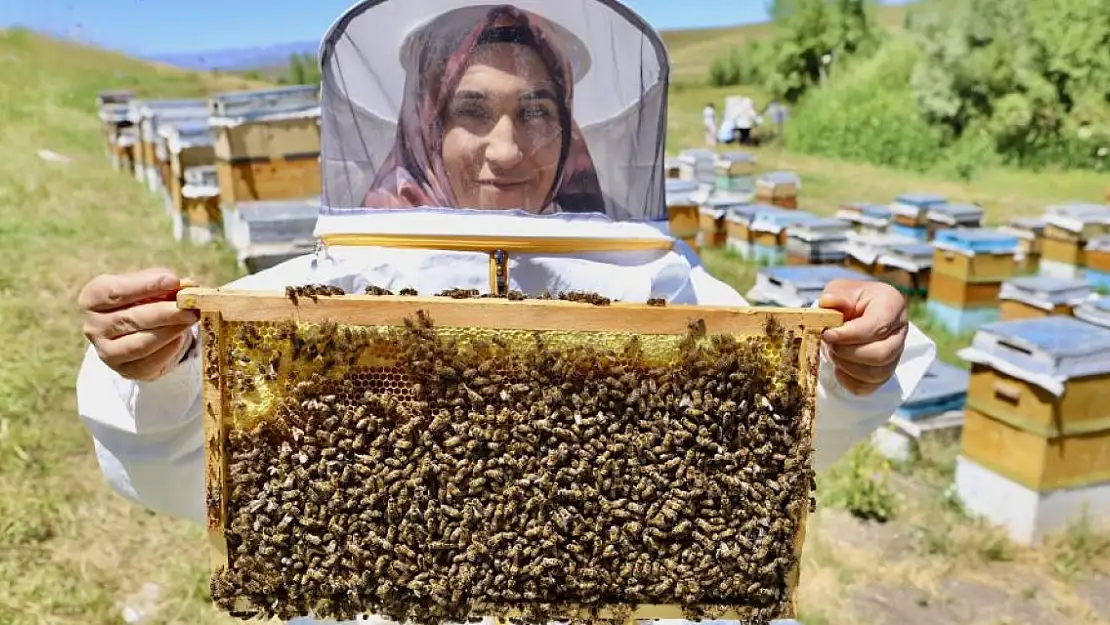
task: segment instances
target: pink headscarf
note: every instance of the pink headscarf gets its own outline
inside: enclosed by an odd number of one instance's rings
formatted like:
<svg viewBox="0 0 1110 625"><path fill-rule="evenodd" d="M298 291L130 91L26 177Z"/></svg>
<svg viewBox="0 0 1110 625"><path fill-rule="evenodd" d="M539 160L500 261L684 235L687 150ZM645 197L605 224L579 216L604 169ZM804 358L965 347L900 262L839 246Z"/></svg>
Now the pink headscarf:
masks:
<svg viewBox="0 0 1110 625"><path fill-rule="evenodd" d="M408 208L422 206L459 207L447 178L442 158L444 112L474 52L486 42L510 42L531 47L537 52L551 75L555 88L562 133L562 148L558 171L540 212L605 212L605 205L594 165L581 131L571 116L574 80L570 64L559 52L552 39L552 31L539 16L508 5L488 9L483 22L474 25L448 13L441 28L430 28L431 35L423 42L416 67L407 77L395 144L376 176L364 201L365 206L377 208Z"/></svg>

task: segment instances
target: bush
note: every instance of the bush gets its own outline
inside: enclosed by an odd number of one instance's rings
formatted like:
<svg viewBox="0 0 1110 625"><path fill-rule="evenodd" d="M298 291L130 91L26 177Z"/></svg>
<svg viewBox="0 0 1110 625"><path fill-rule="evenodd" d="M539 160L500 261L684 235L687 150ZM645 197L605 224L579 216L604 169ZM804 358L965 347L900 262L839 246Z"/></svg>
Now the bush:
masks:
<svg viewBox="0 0 1110 625"><path fill-rule="evenodd" d="M743 50L736 46L732 46L727 54L714 58L710 64L708 81L711 86L718 87L759 84L763 82L764 76L763 66L766 54L763 47L756 41L749 41Z"/></svg>
<svg viewBox="0 0 1110 625"><path fill-rule="evenodd" d="M874 57L842 68L838 79L810 91L792 115L785 128L786 145L791 149L811 154L921 171L932 167L941 159L942 132L932 127L919 115L913 93L908 86L909 78L917 58L917 49L910 40L895 38L887 42Z"/></svg>
<svg viewBox="0 0 1110 625"><path fill-rule="evenodd" d="M818 492L819 504L846 510L858 518L885 522L894 518L897 512L898 497L889 484L890 464L867 442L855 446L829 473L819 484Z"/></svg>

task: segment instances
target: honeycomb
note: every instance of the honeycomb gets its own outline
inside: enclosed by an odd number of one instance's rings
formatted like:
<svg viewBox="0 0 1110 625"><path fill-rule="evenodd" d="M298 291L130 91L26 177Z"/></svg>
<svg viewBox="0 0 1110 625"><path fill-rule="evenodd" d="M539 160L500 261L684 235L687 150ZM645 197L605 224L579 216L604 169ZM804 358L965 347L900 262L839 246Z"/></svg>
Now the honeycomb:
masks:
<svg viewBox="0 0 1110 625"><path fill-rule="evenodd" d="M759 336L710 335L698 320L682 335L439 327L421 313L399 326L202 320L207 376L222 395L223 485L209 484L209 507L218 509L227 559L214 570L210 592L216 605L241 618L312 616L345 620L364 613L426 625L494 616L530 623L630 615L640 605L678 605L689 620L730 614L754 624L792 616L799 545L814 479L810 464L813 397L805 391L798 360L802 337L771 322Z"/></svg>

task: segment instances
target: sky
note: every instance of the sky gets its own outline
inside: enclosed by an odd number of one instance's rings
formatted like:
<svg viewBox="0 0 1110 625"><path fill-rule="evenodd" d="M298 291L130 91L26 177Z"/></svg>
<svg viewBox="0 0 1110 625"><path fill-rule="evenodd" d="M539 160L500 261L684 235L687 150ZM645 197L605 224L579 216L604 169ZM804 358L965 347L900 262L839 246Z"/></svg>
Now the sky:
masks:
<svg viewBox="0 0 1110 625"><path fill-rule="evenodd" d="M0 0L0 27L18 25L76 39L136 55L147 55L256 47L286 43L319 40L336 17L352 4L354 0ZM624 0L657 29L706 27L764 21L767 15L765 0Z"/></svg>

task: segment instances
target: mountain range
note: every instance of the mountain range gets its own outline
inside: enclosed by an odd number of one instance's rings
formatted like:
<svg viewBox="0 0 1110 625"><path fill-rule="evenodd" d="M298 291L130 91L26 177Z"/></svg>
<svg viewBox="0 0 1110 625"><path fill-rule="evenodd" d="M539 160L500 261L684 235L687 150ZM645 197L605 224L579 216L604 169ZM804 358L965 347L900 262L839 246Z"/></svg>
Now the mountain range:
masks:
<svg viewBox="0 0 1110 625"><path fill-rule="evenodd" d="M193 70L214 70L237 71L252 69L268 68L286 64L292 54L317 53L319 41L304 41L249 48L235 48L198 52L149 55L146 59Z"/></svg>

